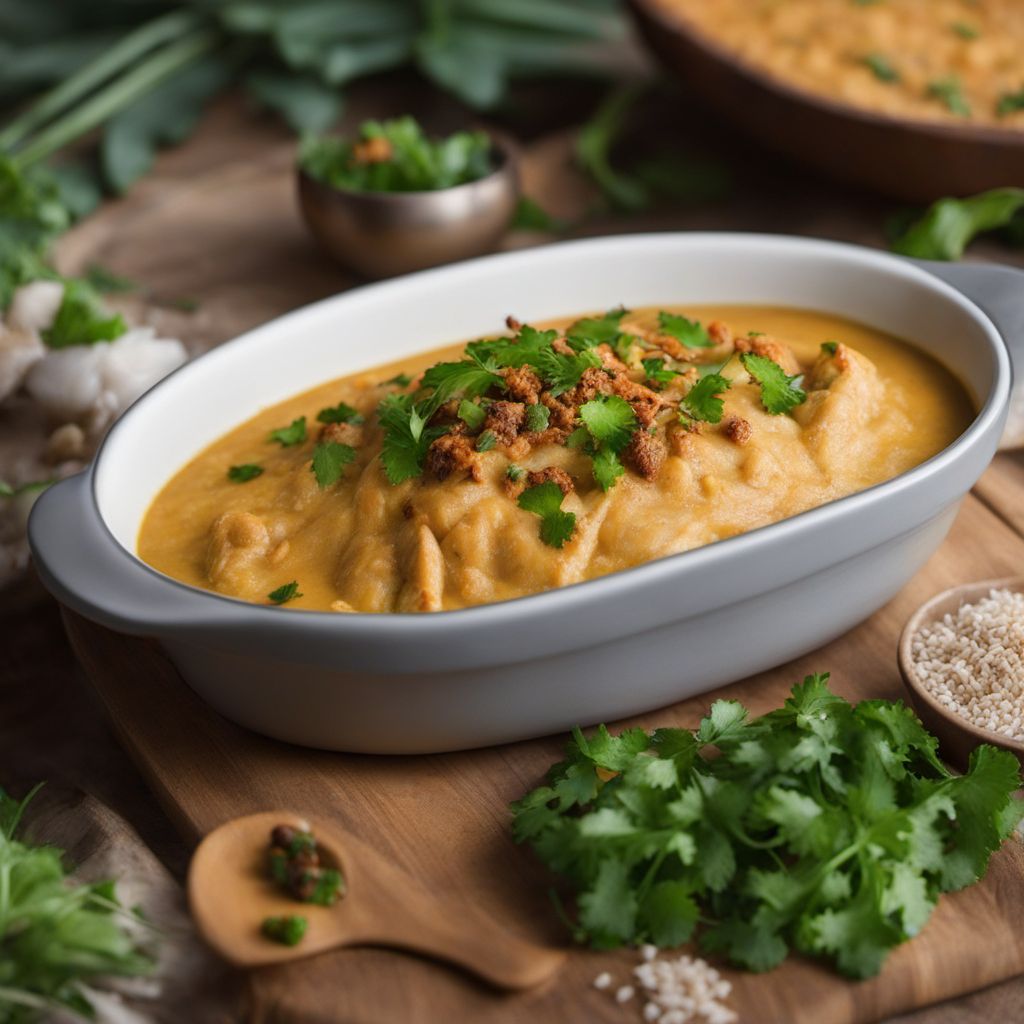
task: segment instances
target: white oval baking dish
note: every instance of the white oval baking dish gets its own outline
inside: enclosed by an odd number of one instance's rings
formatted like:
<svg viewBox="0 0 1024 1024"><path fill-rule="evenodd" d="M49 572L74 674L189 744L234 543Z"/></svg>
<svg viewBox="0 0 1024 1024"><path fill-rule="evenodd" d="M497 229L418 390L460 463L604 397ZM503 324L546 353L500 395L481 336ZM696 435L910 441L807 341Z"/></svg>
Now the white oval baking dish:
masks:
<svg viewBox="0 0 1024 1024"><path fill-rule="evenodd" d="M960 500L988 464L1003 429L1012 379L1007 351L990 319L964 295L919 267L879 252L821 241L736 234L655 234L586 240L488 257L352 291L284 316L183 367L140 399L113 427L90 470L53 487L37 503L29 527L38 572L59 601L114 630L158 637L188 683L217 710L246 727L299 744L351 751L397 753L440 751L510 741L655 708L791 659L845 632L892 597L933 552L950 527ZM258 606L182 585L144 565L134 554L139 524L158 489L197 451L257 410L329 379L448 342L496 331L505 313L536 320L614 305L640 306L670 303L764 303L813 308L852 318L918 342L962 377L981 411L951 447L894 480L762 529L593 581L504 603L422 616L317 613Z"/></svg>

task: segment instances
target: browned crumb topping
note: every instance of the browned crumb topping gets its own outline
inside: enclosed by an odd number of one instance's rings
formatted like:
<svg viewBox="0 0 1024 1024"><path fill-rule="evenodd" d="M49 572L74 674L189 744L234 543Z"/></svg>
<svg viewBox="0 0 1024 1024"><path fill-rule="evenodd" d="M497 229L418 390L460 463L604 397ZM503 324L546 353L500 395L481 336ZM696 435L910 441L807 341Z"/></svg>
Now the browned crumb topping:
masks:
<svg viewBox="0 0 1024 1024"><path fill-rule="evenodd" d="M726 418L722 425L722 432L729 440L739 445L745 445L750 439L753 433L751 424L746 419L733 415Z"/></svg>

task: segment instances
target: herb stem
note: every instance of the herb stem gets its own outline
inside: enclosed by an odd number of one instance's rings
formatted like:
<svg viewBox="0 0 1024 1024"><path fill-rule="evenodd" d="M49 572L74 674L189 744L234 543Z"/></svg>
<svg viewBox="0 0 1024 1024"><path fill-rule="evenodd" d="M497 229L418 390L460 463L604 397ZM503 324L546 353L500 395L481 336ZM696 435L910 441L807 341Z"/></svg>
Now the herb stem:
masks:
<svg viewBox="0 0 1024 1024"><path fill-rule="evenodd" d="M127 35L99 56L87 63L47 93L0 132L0 149L8 150L19 144L31 133L111 77L130 65L147 52L200 26L201 18L191 11L173 11L143 25Z"/></svg>
<svg viewBox="0 0 1024 1024"><path fill-rule="evenodd" d="M216 30L200 29L166 47L124 76L114 81L83 104L52 124L23 149L14 155L13 162L22 169L45 158L100 125L110 117L124 109L175 73L210 51L217 45L221 37Z"/></svg>

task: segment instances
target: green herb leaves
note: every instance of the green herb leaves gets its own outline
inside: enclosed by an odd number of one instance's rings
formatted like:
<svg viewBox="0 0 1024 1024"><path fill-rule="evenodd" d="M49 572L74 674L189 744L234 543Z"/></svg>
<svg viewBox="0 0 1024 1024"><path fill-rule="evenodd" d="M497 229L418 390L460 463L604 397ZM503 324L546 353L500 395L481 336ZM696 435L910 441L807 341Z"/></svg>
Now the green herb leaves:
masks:
<svg viewBox="0 0 1024 1024"><path fill-rule="evenodd" d="M928 83L927 95L940 101L950 112L962 117L969 117L971 113L970 105L963 92L961 83L954 75Z"/></svg>
<svg viewBox="0 0 1024 1024"><path fill-rule="evenodd" d="M944 260L957 260L962 256L966 247L977 234L1008 226L1018 213L1024 209L1024 189L1011 187L990 190L964 199L946 198L937 201L892 243L893 250L904 255L925 259Z"/></svg>
<svg viewBox="0 0 1024 1024"><path fill-rule="evenodd" d="M741 360L744 367L760 386L762 403L764 407L771 415L785 414L806 400L806 392L793 383L799 379L799 374L790 376L775 362L767 357L748 352L741 355Z"/></svg>
<svg viewBox="0 0 1024 1024"><path fill-rule="evenodd" d="M884 55L877 53L871 53L863 58L863 63L879 81L887 83L894 83L899 81L901 76L890 60Z"/></svg>
<svg viewBox="0 0 1024 1024"><path fill-rule="evenodd" d="M23 801L14 801L0 788L0 948L3 952L0 970L0 1019L13 1024L36 1019L36 1009L66 1007L77 1017L93 1017L93 1009L83 993L83 985L103 975L132 976L150 972L154 963L144 952L138 938L139 923L117 901L113 883L73 884L66 876L61 850L46 846L31 846L14 838L25 808L36 789Z"/></svg>
<svg viewBox="0 0 1024 1024"><path fill-rule="evenodd" d="M354 460L356 452L354 448L346 444L328 441L318 443L314 449L311 464L311 470L315 476L319 489L324 489L334 484L342 477L345 467Z"/></svg>
<svg viewBox="0 0 1024 1024"><path fill-rule="evenodd" d="M566 512L561 509L563 493L557 484L549 481L524 490L518 500L518 506L541 517L540 534L541 540L550 547L561 548L570 539L575 529L576 517L574 513Z"/></svg>
<svg viewBox="0 0 1024 1024"><path fill-rule="evenodd" d="M358 191L389 192L429 191L448 188L482 178L491 172L491 141L484 132L459 132L441 140L430 140L412 117L404 117L388 121L367 121L361 125L357 142L331 137L306 139L300 154L300 164L311 176L335 188Z"/></svg>
<svg viewBox="0 0 1024 1024"><path fill-rule="evenodd" d="M121 314L110 315L103 307L96 292L84 282L70 280L65 283L63 299L51 328L42 332L43 339L49 347L58 349L78 345L115 340L127 331L127 326Z"/></svg>
<svg viewBox="0 0 1024 1024"><path fill-rule="evenodd" d="M277 588L269 593L267 597L272 604L281 605L295 599L303 596L299 591L299 586L297 581L292 581Z"/></svg>
<svg viewBox="0 0 1024 1024"><path fill-rule="evenodd" d="M591 457L595 480L603 491L607 491L625 471L618 456L628 445L637 426L636 415L629 403L619 396L611 395L599 395L579 408L578 414L584 425L588 437L580 438L581 446Z"/></svg>
<svg viewBox="0 0 1024 1024"><path fill-rule="evenodd" d="M715 343L710 337L704 327L698 321L692 321L681 315L661 311L658 315L659 328L661 332L673 338L689 348L709 348L714 347Z"/></svg>
<svg viewBox="0 0 1024 1024"><path fill-rule="evenodd" d="M228 479L237 483L246 483L258 477L264 473L264 468L257 464L248 464L234 465L229 468L227 474Z"/></svg>
<svg viewBox="0 0 1024 1024"><path fill-rule="evenodd" d="M533 432L538 432L542 431L548 427L550 419L550 410L544 405L537 403L526 406L525 421L525 430Z"/></svg>
<svg viewBox="0 0 1024 1024"><path fill-rule="evenodd" d="M340 402L335 406L321 409L317 415L317 421L324 424L343 423L350 423L354 425L362 424L365 418L353 407L344 402Z"/></svg>
<svg viewBox="0 0 1024 1024"><path fill-rule="evenodd" d="M862 978L877 972L890 949L921 930L941 892L971 884L984 873L989 857L1022 816L1013 794L1020 781L1014 756L987 746L976 750L964 777L951 775L936 757L936 742L903 704L869 700L853 707L829 690L826 676L809 676L776 711L753 721L737 701L717 701L696 732L664 728L650 734L634 728L614 737L602 726L588 739L577 729L563 762L550 769L547 782L513 806L515 836L576 886L580 937L601 948L642 941L672 946L691 937L702 919L699 945L751 970L767 970L781 962L790 948L831 960L843 973Z"/></svg>
<svg viewBox="0 0 1024 1024"><path fill-rule="evenodd" d="M412 395L392 393L386 396L378 407L378 417L384 432L381 460L388 482L394 485L421 474L427 451L434 440L446 432L444 427L427 427L425 418L417 408Z"/></svg>
<svg viewBox="0 0 1024 1024"><path fill-rule="evenodd" d="M261 933L270 940L286 946L296 946L305 936L308 926L308 919L299 915L289 915L285 916L274 916L265 918L261 925Z"/></svg>
<svg viewBox="0 0 1024 1024"><path fill-rule="evenodd" d="M719 373L709 373L700 379L680 402L680 414L695 420L716 424L721 421L724 409L724 403L720 396L732 386L730 380Z"/></svg>
<svg viewBox="0 0 1024 1024"><path fill-rule="evenodd" d="M295 446L304 442L307 437L306 416L301 416L286 427L275 429L269 435L268 440L279 444L283 447Z"/></svg>

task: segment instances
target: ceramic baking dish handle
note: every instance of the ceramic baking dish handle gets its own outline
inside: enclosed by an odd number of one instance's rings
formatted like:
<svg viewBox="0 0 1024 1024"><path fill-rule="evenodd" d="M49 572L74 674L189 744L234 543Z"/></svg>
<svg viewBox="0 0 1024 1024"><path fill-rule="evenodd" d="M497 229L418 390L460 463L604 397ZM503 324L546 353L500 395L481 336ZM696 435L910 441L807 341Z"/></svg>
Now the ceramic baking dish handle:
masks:
<svg viewBox="0 0 1024 1024"><path fill-rule="evenodd" d="M49 487L35 502L27 528L35 566L46 587L66 606L106 626L131 634L160 632L165 633L223 623L225 614L230 615L231 605L220 600L203 600L205 595L169 583L145 565L126 554L101 521L91 493L92 476L88 470Z"/></svg>
<svg viewBox="0 0 1024 1024"><path fill-rule="evenodd" d="M1004 448L1024 447L1024 271L1012 267L990 264L952 263L918 260L912 260L918 265L963 293L986 313L999 331L1009 351L1013 370L1013 387L1007 425L1000 446Z"/></svg>

